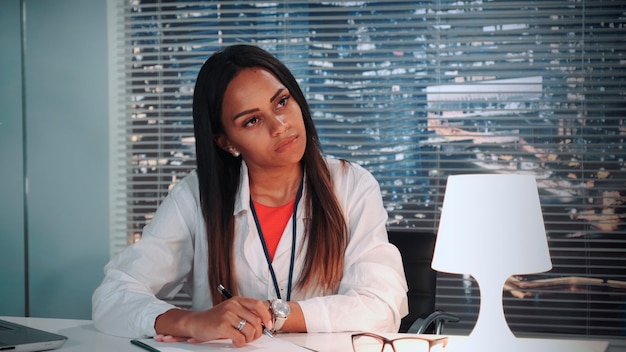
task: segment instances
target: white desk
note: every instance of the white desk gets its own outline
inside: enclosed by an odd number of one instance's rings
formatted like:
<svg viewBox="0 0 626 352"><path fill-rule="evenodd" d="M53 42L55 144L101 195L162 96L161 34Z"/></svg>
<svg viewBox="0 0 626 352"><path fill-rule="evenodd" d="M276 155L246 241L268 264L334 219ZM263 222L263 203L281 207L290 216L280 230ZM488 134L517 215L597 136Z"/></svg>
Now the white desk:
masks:
<svg viewBox="0 0 626 352"><path fill-rule="evenodd" d="M110 336L97 331L90 320L11 317L1 316L2 319L67 336L68 340L63 347L54 351L65 352L141 352L141 348L131 345L129 339ZM278 337L319 352L352 352L350 333L338 333L316 334L279 334ZM609 342L602 341L580 340L564 340L528 339L524 338L525 347L525 351L536 352L542 351L559 352L606 352ZM447 350L453 352L466 338L462 336L450 336ZM487 346L486 351L495 351L498 346ZM395 336L395 334L382 334L389 337ZM506 348L507 352L511 350Z"/></svg>

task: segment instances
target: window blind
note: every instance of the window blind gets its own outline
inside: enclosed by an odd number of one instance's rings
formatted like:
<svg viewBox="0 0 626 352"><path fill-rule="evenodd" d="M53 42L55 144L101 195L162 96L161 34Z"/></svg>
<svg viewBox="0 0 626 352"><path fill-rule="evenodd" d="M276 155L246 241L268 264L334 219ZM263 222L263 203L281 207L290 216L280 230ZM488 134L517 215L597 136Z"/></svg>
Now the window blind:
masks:
<svg viewBox="0 0 626 352"><path fill-rule="evenodd" d="M374 174L381 186L391 228L410 228L417 232L436 232L447 175L466 173L520 173L536 176L554 269L544 274L510 278L504 294L506 316L513 332L605 336L626 336L626 254L624 137L626 133L626 4L621 1L602 0L514 1L495 0L455 1L232 1L109 0L112 110L112 254L140 237L142 229L171 187L195 166L191 104L194 82L201 64L216 50L234 43L252 43L271 51L293 71L307 96L326 154L363 165ZM461 322L447 328L466 333L473 328L479 305L479 291L473 278L439 273L437 307L461 316Z"/></svg>

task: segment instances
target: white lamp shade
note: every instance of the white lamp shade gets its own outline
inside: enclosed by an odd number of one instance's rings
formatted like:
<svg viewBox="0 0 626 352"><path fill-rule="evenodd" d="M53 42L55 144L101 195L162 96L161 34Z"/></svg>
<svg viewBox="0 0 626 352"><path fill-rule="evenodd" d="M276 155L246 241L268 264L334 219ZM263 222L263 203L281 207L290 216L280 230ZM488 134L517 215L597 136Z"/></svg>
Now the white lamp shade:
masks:
<svg viewBox="0 0 626 352"><path fill-rule="evenodd" d="M432 268L439 271L453 273L469 273L473 275L508 276L516 274L527 274L548 271L552 268L536 182L534 176L526 175L480 174L476 175L454 175L448 177L439 227L432 263Z"/></svg>

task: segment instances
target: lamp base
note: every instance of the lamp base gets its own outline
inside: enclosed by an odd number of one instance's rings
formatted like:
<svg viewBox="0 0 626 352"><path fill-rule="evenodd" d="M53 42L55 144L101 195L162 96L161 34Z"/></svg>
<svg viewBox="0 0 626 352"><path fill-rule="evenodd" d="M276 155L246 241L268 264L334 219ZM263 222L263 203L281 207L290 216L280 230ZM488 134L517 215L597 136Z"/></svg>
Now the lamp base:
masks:
<svg viewBox="0 0 626 352"><path fill-rule="evenodd" d="M462 342L463 346L461 351L474 351L492 350L504 350L508 352L518 351L514 348L518 345L518 341L511 331L509 327L504 314L502 288L509 275L501 274L493 275L474 276L480 288L480 307L477 321L471 333L466 340Z"/></svg>

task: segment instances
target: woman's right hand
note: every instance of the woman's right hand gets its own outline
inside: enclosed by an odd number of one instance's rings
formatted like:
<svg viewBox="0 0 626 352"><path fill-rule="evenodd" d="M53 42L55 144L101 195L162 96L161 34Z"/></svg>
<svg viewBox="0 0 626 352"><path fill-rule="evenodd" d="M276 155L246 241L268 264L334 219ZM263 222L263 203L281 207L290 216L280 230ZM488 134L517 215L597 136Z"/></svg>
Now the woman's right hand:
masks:
<svg viewBox="0 0 626 352"><path fill-rule="evenodd" d="M158 316L155 323L157 334L154 339L161 342L177 342L186 341L192 343L196 343L220 339L231 339L235 346L240 347L259 338L263 332L263 323L267 328L272 329L272 320L266 301L237 296L229 299L205 311L191 311L179 309L172 309ZM239 324L245 320L243 327L239 330Z"/></svg>

